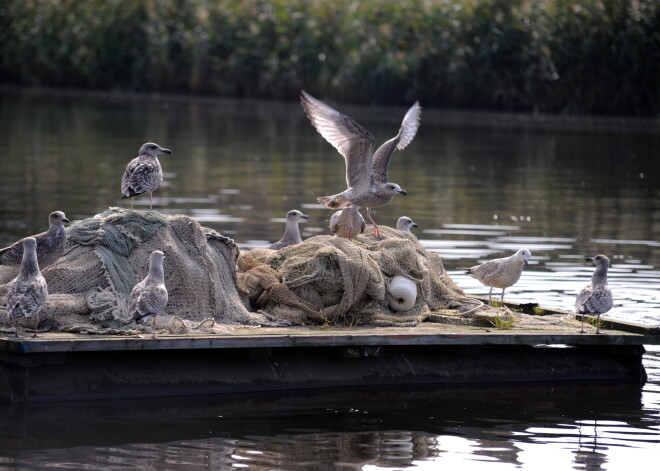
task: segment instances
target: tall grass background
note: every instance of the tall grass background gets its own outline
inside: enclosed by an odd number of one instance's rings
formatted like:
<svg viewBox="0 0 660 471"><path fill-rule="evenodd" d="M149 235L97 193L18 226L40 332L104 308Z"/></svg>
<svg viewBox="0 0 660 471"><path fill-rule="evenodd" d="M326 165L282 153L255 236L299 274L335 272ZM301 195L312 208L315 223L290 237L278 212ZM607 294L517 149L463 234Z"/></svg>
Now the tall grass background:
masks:
<svg viewBox="0 0 660 471"><path fill-rule="evenodd" d="M0 0L0 83L25 86L48 86L146 92L167 92L284 99L295 99L302 87L322 97L365 104L408 104L417 98L427 106L569 113L589 113L659 117L660 113L660 0L363 0Z"/></svg>

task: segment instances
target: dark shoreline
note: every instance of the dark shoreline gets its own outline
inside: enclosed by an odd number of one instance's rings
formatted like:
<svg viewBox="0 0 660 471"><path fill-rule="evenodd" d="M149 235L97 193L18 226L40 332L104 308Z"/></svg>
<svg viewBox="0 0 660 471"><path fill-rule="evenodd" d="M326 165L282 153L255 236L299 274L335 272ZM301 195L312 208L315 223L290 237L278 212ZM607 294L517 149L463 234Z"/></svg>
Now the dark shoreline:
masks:
<svg viewBox="0 0 660 471"><path fill-rule="evenodd" d="M522 129L538 131L585 132L602 133L612 131L647 135L660 135L660 118L651 118L620 116L582 115L570 115L546 113L534 113L434 108L426 107L422 102L424 122L453 127L473 127L497 129ZM81 99L102 100L110 103L131 102L148 102L162 106L189 104L216 106L218 105L239 107L248 106L268 107L269 113L277 114L279 110L288 110L290 106L299 106L297 101L285 101L277 99L253 98L231 98L218 96L174 93L145 93L110 90L92 90L73 88L35 87L25 87L0 84L0 96L9 96L18 98ZM342 108L358 118L362 115L369 115L373 120L373 113L368 110L399 107L382 107L341 104ZM382 113L383 119L388 120L388 114Z"/></svg>

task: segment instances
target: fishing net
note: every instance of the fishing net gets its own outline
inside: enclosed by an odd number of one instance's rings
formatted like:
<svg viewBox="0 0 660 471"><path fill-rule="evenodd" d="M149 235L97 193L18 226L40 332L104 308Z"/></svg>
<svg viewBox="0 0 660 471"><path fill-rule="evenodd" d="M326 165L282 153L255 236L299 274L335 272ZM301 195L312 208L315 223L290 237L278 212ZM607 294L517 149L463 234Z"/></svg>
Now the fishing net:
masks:
<svg viewBox="0 0 660 471"><path fill-rule="evenodd" d="M467 325L490 325L513 317L517 328L537 329L542 323L556 328L566 323L566 318L538 320L520 314L477 305L449 277L439 256L424 249L413 234L381 226L382 240L374 239L371 228L352 240L329 236L317 236L281 250L255 249L241 254L233 241L183 215L164 215L157 212L112 208L93 217L69 225L67 249L59 261L43 270L49 289L47 306L40 315L39 329L95 333L123 333L135 327L127 308L127 299L132 289L148 272L150 252L161 249L165 254L165 283L169 293L169 300L164 312L158 315L158 329L175 334L194 332L229 333L232 325L301 325L318 324L392 326L413 326L425 321ZM387 300L392 290L391 281L402 276L414 288L413 303L409 309L392 309ZM0 310L4 310L10 284L19 271L17 267L0 266ZM11 332L10 321L4 312L0 312L0 330ZM34 319L22 319L22 327L33 327Z"/></svg>
<svg viewBox="0 0 660 471"><path fill-rule="evenodd" d="M39 325L61 330L69 330L82 326L118 329L131 323L126 301L134 285L145 277L149 267L149 255L154 250L162 250L166 256L164 264L165 284L169 293L169 301L161 318L168 321L173 315L183 322L192 322L198 325L210 318L225 324L259 324L267 321L264 317L248 311L236 287L236 259L240 251L232 240L201 226L192 218L181 215L167 216L154 211L136 211L118 208L111 208L94 217L75 222L67 228L68 238L67 248L59 261L42 270L48 284L49 294L47 306L40 316L45 321ZM19 270L15 267L0 266L0 303L4 307L8 286ZM0 322L8 324L7 316L2 316ZM33 321L27 320L24 325L30 326Z"/></svg>
<svg viewBox="0 0 660 471"><path fill-rule="evenodd" d="M284 319L295 325L314 323L342 323L350 325L416 325L438 311L453 310L458 313L474 308L474 303L469 303L463 292L449 277L439 256L424 249L413 234L381 226L381 240L375 239L369 227L360 235L350 241L343 238L327 236L312 237L299 244L276 251L257 249L241 255L238 261L239 272L238 279L243 291L247 292L252 305L279 319ZM413 282L417 289L417 296L412 308L406 311L393 311L388 305L387 296L390 280L396 276L402 276Z"/></svg>

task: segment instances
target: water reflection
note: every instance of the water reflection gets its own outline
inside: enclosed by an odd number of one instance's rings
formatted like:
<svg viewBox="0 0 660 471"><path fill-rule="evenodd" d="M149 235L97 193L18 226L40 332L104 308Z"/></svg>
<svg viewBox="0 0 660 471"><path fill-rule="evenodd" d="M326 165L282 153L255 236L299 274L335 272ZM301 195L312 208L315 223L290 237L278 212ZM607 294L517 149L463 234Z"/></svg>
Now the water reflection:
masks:
<svg viewBox="0 0 660 471"><path fill-rule="evenodd" d="M115 402L98 402L1 406L0 469L29 469L55 467L82 469L176 469L228 468L305 470L314 469L430 469L434 466L469 465L472 470L488 465L523 465L544 470L544 461L550 457L556 470L563 460L574 469L598 469L598 462L612 464L633 449L640 460L659 443L658 393L652 410L642 406L640 384L572 385L556 385L417 388L413 391L394 388L375 390L342 390L249 394L208 397Z"/></svg>

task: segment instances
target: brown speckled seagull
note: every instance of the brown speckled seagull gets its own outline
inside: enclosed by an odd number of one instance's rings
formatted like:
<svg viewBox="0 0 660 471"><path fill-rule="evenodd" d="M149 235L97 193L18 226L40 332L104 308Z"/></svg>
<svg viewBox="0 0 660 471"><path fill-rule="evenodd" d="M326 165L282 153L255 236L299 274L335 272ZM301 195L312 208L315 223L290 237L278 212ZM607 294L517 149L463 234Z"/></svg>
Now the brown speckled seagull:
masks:
<svg viewBox="0 0 660 471"><path fill-rule="evenodd" d="M163 180L163 174L161 165L157 157L160 153L172 154L172 151L161 147L157 144L149 142L142 145L139 151L139 155L129 162L123 175L121 184L122 198L131 198L131 209L133 208L134 198L148 191L150 199L150 209L152 209L152 198L153 192L159 187Z"/></svg>
<svg viewBox="0 0 660 471"><path fill-rule="evenodd" d="M600 322L600 315L609 311L613 305L612 293L608 286L607 276L610 265L609 259L604 255L596 255L598 256L585 258L586 261L596 264L596 269L593 274L591 280L577 295L575 306L577 313L583 314L580 333L585 333L584 328L584 314L597 314L596 329L596 334L600 334L599 326Z"/></svg>
<svg viewBox="0 0 660 471"><path fill-rule="evenodd" d="M337 237L351 239L356 236L363 233L365 229L365 220L354 205L336 212L331 216L329 228Z"/></svg>
<svg viewBox="0 0 660 471"><path fill-rule="evenodd" d="M493 305L491 299L493 287L502 288L501 301L503 304L504 293L505 289L513 285L519 280L523 270L523 267L528 265L528 261L531 257L531 252L525 248L521 248L514 254L508 257L490 260L470 268L465 271L466 274L471 276L490 288L489 295L489 304Z"/></svg>
<svg viewBox="0 0 660 471"><path fill-rule="evenodd" d="M399 218L397 222L396 229L406 232L411 232L411 228L417 228L418 226L412 219L406 216L403 216Z"/></svg>
<svg viewBox="0 0 660 471"><path fill-rule="evenodd" d="M62 255L66 246L67 237L65 228L63 224L69 222L63 211L55 211L49 214L49 227L48 231L32 236L36 241L36 252L39 265L41 269L56 262ZM6 248L0 249L0 265L12 265L19 266L22 262L24 250L23 240L21 240Z"/></svg>
<svg viewBox="0 0 660 471"><path fill-rule="evenodd" d="M18 337L18 322L21 317L30 317L34 314L35 320L33 337L37 338L37 331L39 320L39 313L47 301L48 291L47 284L39 269L37 261L37 243L35 238L29 237L22 240L23 250L21 267L18 275L9 290L6 303L8 316L14 323L16 331L15 335Z"/></svg>
<svg viewBox="0 0 660 471"><path fill-rule="evenodd" d="M388 181L388 166L394 150L406 148L417 134L422 109L417 101L405 115L397 135L383 144L373 153L374 139L369 132L353 120L303 91L301 95L301 101L303 108L311 122L320 134L345 157L347 190L335 195L319 197L318 201L332 209L345 208L352 205L366 207L368 219L373 223L375 237L380 238L378 227L370 215L370 208L385 206L398 194L408 194L398 184Z"/></svg>
<svg viewBox="0 0 660 471"><path fill-rule="evenodd" d="M162 251L156 250L150 254L150 264L149 271L146 277L133 288L128 300L128 308L133 320L140 324L145 322L153 315L152 330L152 338L156 338L156 315L163 310L167 304L168 300L168 292L164 283L164 272L163 263L165 256Z"/></svg>
<svg viewBox="0 0 660 471"><path fill-rule="evenodd" d="M299 222L306 222L310 217L297 210L292 210L287 213L286 220L286 225L284 233L280 240L270 245L269 248L273 250L278 250L285 247L302 243L302 240L299 229Z"/></svg>

